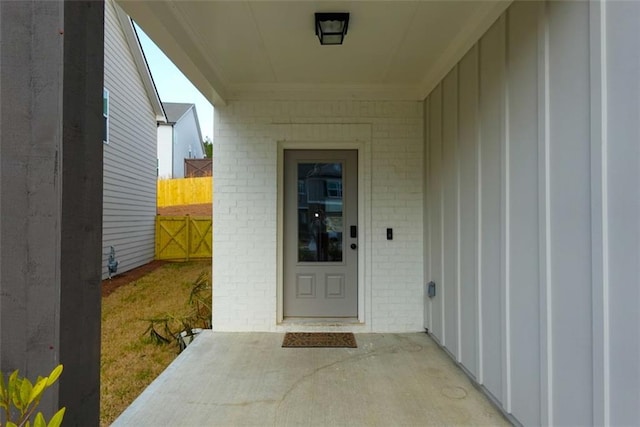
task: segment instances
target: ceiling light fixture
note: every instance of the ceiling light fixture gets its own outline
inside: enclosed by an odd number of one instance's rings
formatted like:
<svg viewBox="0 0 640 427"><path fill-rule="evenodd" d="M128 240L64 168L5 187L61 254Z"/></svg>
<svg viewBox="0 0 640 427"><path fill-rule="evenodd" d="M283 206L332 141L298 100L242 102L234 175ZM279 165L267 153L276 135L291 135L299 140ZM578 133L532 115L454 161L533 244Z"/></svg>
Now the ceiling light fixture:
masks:
<svg viewBox="0 0 640 427"><path fill-rule="evenodd" d="M322 45L338 45L342 44L348 28L349 17L349 13L315 13L315 31Z"/></svg>

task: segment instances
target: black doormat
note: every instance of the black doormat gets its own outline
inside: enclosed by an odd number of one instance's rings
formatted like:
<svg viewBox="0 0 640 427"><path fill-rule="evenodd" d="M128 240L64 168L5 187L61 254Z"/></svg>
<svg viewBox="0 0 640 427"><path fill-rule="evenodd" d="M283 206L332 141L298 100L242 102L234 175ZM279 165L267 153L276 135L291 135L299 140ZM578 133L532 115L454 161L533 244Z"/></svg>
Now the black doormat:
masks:
<svg viewBox="0 0 640 427"><path fill-rule="evenodd" d="M316 333L289 332L285 334L285 336L281 347L299 348L320 347L328 347L337 348L341 347L352 348L357 348L357 344L353 333L330 333L326 332Z"/></svg>

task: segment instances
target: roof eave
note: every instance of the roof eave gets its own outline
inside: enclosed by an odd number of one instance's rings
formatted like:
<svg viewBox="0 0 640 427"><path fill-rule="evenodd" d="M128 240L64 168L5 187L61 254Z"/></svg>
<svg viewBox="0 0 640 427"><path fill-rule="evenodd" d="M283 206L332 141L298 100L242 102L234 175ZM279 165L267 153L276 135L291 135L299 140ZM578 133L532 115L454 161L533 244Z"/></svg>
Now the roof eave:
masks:
<svg viewBox="0 0 640 427"><path fill-rule="evenodd" d="M171 4L167 2L146 2L131 0L117 0L117 2L136 22L145 32L152 39L201 93L210 102L215 106L223 106L227 105L225 85L208 63L207 59L202 56L198 49L185 49L185 46L196 46L196 41L192 40L183 27L184 23L177 18Z"/></svg>

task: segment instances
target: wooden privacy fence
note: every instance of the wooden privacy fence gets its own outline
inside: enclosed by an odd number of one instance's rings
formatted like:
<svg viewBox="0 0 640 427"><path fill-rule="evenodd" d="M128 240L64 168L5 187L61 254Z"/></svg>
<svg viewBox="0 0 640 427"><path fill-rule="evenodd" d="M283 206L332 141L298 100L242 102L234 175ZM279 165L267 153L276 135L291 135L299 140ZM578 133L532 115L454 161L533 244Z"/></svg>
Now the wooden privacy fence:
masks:
<svg viewBox="0 0 640 427"><path fill-rule="evenodd" d="M212 173L213 159L209 158L202 159L185 159L185 177L211 177Z"/></svg>
<svg viewBox="0 0 640 427"><path fill-rule="evenodd" d="M164 207L168 206L212 203L213 181L212 177L198 177L194 178L170 179L157 181L157 203L158 207Z"/></svg>
<svg viewBox="0 0 640 427"><path fill-rule="evenodd" d="M192 259L207 258L212 258L212 217L196 217L186 216L182 217L172 216L156 216L156 259L161 260L187 261Z"/></svg>

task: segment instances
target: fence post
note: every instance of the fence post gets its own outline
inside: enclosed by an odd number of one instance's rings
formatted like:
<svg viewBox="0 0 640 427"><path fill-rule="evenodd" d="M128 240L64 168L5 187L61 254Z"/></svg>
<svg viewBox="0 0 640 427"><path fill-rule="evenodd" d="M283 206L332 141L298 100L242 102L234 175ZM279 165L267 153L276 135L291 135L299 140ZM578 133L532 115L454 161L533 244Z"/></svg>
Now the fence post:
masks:
<svg viewBox="0 0 640 427"><path fill-rule="evenodd" d="M160 220L158 215L156 215L155 220L155 239L154 237L155 243L155 259L160 259Z"/></svg>
<svg viewBox="0 0 640 427"><path fill-rule="evenodd" d="M187 249L186 260L190 262L191 248L191 218L189 214L187 214L185 218L186 222L187 242L187 246L186 244Z"/></svg>

